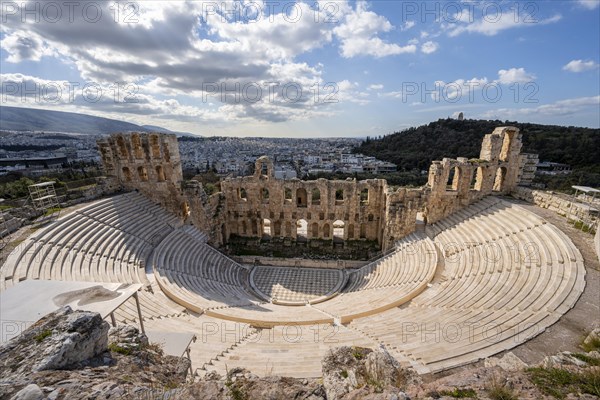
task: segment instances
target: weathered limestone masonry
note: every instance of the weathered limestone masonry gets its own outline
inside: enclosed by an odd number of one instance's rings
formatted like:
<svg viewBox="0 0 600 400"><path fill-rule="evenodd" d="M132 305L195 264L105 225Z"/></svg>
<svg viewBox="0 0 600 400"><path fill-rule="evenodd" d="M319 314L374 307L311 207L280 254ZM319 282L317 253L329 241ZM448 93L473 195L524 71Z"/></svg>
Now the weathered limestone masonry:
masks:
<svg viewBox="0 0 600 400"><path fill-rule="evenodd" d="M177 138L174 134L142 133L133 133L129 134L114 134L105 139L98 140L97 142L107 177L106 185L114 190L138 190L153 201L160 204L167 209L183 218L187 216L188 212L181 196L181 184L183 180L180 156Z"/></svg>
<svg viewBox="0 0 600 400"><path fill-rule="evenodd" d="M254 237L268 236L289 238L293 240L314 239L337 239L345 241L363 239L381 242L382 237L382 223L384 218L386 181L381 179L336 181L321 179L315 181L289 180L278 180L274 178L272 162L266 157L261 157L256 162L255 175L224 180L221 185L225 198L227 214L227 237L232 234Z"/></svg>
<svg viewBox="0 0 600 400"><path fill-rule="evenodd" d="M417 215L431 224L490 194L509 194L515 189L529 158L520 154L522 143L518 129L513 127L500 127L484 137L479 159L458 158L432 162L429 172L428 184L420 188L400 188L392 190L384 179L356 180L329 180L303 181L298 179L280 180L274 178L272 161L265 157L258 158L254 176L227 178L221 182L221 192L208 197L198 181L183 182L177 140L174 135L154 134L116 134L98 143L110 185L127 189L136 189L182 218L190 221L209 236L209 241L216 246L226 244L232 235L254 238L275 238L298 242L314 240L332 240L339 243L351 241L375 241L386 251L398 240L416 230Z"/></svg>
<svg viewBox="0 0 600 400"><path fill-rule="evenodd" d="M595 248L597 256L600 262L600 229L597 229L596 232L594 240L595 244Z"/></svg>
<svg viewBox="0 0 600 400"><path fill-rule="evenodd" d="M428 222L435 222L472 203L490 194L509 194L518 185L519 168L521 164L519 155L522 146L521 137L517 128L511 127L500 127L495 129L493 133L485 136L482 145L479 159L471 159L461 158L453 159L445 158L441 161L434 161L429 171L428 185L431 190L424 212Z"/></svg>
<svg viewBox="0 0 600 400"><path fill-rule="evenodd" d="M512 193L513 197L532 203L542 208L548 209L573 221L579 221L589 226L593 226L598 219L598 212L593 208L582 202L575 201L571 196L564 194L541 190L533 190L529 188L518 186Z"/></svg>

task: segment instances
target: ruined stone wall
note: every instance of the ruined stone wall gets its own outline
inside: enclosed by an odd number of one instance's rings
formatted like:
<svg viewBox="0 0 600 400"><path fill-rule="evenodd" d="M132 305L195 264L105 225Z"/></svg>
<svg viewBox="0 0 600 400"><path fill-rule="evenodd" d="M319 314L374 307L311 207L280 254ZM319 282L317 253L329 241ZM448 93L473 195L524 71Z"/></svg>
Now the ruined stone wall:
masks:
<svg viewBox="0 0 600 400"><path fill-rule="evenodd" d="M125 190L138 190L153 201L160 204L167 209L183 218L187 213L184 200L181 195L180 185L183 179L182 174L180 155L176 136L172 134L148 133L134 133L127 134L117 133L97 142L107 177L107 185L114 189L121 188Z"/></svg>
<svg viewBox="0 0 600 400"><path fill-rule="evenodd" d="M427 185L418 189L403 188L392 191L383 178L360 181L349 179L344 181L319 179L315 181L279 180L274 178L272 162L265 156L256 160L255 175L222 180L220 193L207 196L199 182L183 182L177 139L174 135L137 133L112 135L98 143L107 176L107 186L129 190L136 189L183 219L187 219L208 235L211 243L218 246L226 244L232 235L251 238L276 238L288 241L332 240L336 243L359 240L377 242L385 252L394 242L415 231L417 216L429 223L433 223L490 194L510 194L526 173L527 158L520 155L522 145L519 130L513 127L500 127L484 137L479 159L456 158L434 161L430 167Z"/></svg>
<svg viewBox="0 0 600 400"><path fill-rule="evenodd" d="M597 211L582 202L578 202L568 195L560 193L556 193L551 191L537 190L533 190L529 188L519 186L510 194L515 198L532 203L542 208L545 208L555 212L560 215L575 221L580 221L589 226L594 225L599 216Z"/></svg>
<svg viewBox="0 0 600 400"><path fill-rule="evenodd" d="M511 127L501 127L495 129L493 133L486 135L483 140L479 159L472 159L460 158L455 159L445 158L441 161L433 161L429 171L428 186L431 190L427 203L423 211L429 223L435 222L488 195L503 195L511 193L517 186L519 177L522 173L522 166L519 155L522 146L521 137L517 128Z"/></svg>
<svg viewBox="0 0 600 400"><path fill-rule="evenodd" d="M293 240L324 239L334 239L334 234L338 240L371 240L381 242L387 184L385 180L377 179L361 181L352 180L340 181L320 179L315 181L289 180L278 180L274 178L272 162L267 158L263 156L257 160L254 176L227 179L220 183L225 199L227 238L232 235L255 237L267 236L289 238Z"/></svg>
<svg viewBox="0 0 600 400"><path fill-rule="evenodd" d="M393 246L396 241L415 231L416 225L417 213L422 212L426 207L429 195L428 189L424 188L414 189L400 188L395 191L389 191L386 196L386 202L382 246L383 251L386 251Z"/></svg>

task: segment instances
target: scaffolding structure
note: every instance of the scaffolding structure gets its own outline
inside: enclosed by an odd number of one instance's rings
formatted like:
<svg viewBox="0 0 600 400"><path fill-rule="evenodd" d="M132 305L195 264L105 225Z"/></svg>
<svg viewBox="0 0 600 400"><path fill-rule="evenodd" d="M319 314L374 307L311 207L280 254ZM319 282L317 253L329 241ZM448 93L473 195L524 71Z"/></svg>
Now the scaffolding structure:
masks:
<svg viewBox="0 0 600 400"><path fill-rule="evenodd" d="M60 204L54 187L55 181L49 181L51 182L46 182L30 185L28 187L31 201L35 210L46 212L50 209L55 209L60 210Z"/></svg>
<svg viewBox="0 0 600 400"><path fill-rule="evenodd" d="M575 191L571 198L568 216L566 217L570 220L578 220L572 214L573 204L578 203L579 208L585 208L588 212L586 216L581 219L581 223L579 229L586 231L598 231L600 227L600 202L596 196L600 194L600 190L598 189L586 186L572 186Z"/></svg>
<svg viewBox="0 0 600 400"><path fill-rule="evenodd" d="M6 245L5 237L9 236L8 235L8 229L6 225L6 221L4 217L4 213L0 208L0 249L3 249ZM4 201L4 199L0 199L0 206Z"/></svg>

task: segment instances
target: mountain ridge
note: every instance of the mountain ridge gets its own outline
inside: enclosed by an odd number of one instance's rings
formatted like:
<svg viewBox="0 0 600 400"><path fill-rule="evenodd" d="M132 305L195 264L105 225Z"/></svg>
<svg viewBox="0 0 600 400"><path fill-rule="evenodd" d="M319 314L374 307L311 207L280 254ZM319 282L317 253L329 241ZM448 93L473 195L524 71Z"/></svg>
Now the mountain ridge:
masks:
<svg viewBox="0 0 600 400"><path fill-rule="evenodd" d="M144 132L151 132L172 133L182 136L193 135L185 132L175 132L168 129L157 126L149 125L139 125L124 121L85 114L80 113L8 106L0 106L0 130L11 131L42 131L68 133L75 134L106 135L117 132L137 131Z"/></svg>

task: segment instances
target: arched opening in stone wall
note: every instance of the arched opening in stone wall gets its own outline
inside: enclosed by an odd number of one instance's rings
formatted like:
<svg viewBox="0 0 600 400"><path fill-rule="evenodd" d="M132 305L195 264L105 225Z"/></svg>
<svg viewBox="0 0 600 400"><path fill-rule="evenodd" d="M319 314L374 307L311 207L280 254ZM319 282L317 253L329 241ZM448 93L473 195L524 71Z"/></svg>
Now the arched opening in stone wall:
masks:
<svg viewBox="0 0 600 400"><path fill-rule="evenodd" d="M494 182L493 191L494 191L498 192L503 190L504 186L504 182L506 174L506 170L507 171L505 167L499 167L496 172L496 174Z"/></svg>
<svg viewBox="0 0 600 400"><path fill-rule="evenodd" d="M123 167L122 170L125 181L130 182L132 179L132 175L130 169L127 167Z"/></svg>
<svg viewBox="0 0 600 400"><path fill-rule="evenodd" d="M155 135L150 135L150 140L151 150L153 158L159 158L161 157L159 136Z"/></svg>
<svg viewBox="0 0 600 400"><path fill-rule="evenodd" d="M148 181L148 174L146 168L142 166L139 166L137 170L138 171L139 179L144 182Z"/></svg>
<svg viewBox="0 0 600 400"><path fill-rule="evenodd" d="M296 222L296 227L297 229L296 234L296 238L298 241L302 241L307 239L308 229L308 224L306 220L302 219L301 219Z"/></svg>
<svg viewBox="0 0 600 400"><path fill-rule="evenodd" d="M329 239L330 237L330 229L329 224L325 223L323 226L323 238L325 239Z"/></svg>
<svg viewBox="0 0 600 400"><path fill-rule="evenodd" d="M366 188L360 191L360 199L361 205L365 205L369 204L369 190L370 189Z"/></svg>
<svg viewBox="0 0 600 400"><path fill-rule="evenodd" d="M281 221L278 220L274 222L273 227L273 233L275 237L280 237L281 235Z"/></svg>
<svg viewBox="0 0 600 400"><path fill-rule="evenodd" d="M313 188L311 192L311 204L314 205L319 205L321 204L320 199L320 190L317 188Z"/></svg>
<svg viewBox="0 0 600 400"><path fill-rule="evenodd" d="M335 203L336 205L340 205L344 203L344 190L342 189L337 189L335 193Z"/></svg>
<svg viewBox="0 0 600 400"><path fill-rule="evenodd" d="M481 166L476 168L473 172L472 178L471 181L471 189L474 190L480 191L482 189L483 179L483 166L482 168Z"/></svg>
<svg viewBox="0 0 600 400"><path fill-rule="evenodd" d="M373 214L368 214L368 221L371 222L375 219L374 218Z"/></svg>
<svg viewBox="0 0 600 400"><path fill-rule="evenodd" d="M183 202L182 207L182 214L184 218L186 218L191 214L190 210L189 205L187 202Z"/></svg>
<svg viewBox="0 0 600 400"><path fill-rule="evenodd" d="M269 203L269 190L265 188L263 188L261 192L261 196L263 204L264 203Z"/></svg>
<svg viewBox="0 0 600 400"><path fill-rule="evenodd" d="M354 226L353 224L349 224L348 227L348 240L350 240L354 239Z"/></svg>
<svg viewBox="0 0 600 400"><path fill-rule="evenodd" d="M502 146L502 147L499 158L500 161L507 161L509 156L510 150L515 132L511 132L509 131L505 133Z"/></svg>
<svg viewBox="0 0 600 400"><path fill-rule="evenodd" d="M333 224L333 240L336 242L343 242L344 240L344 231L345 225L344 221L340 220L336 220Z"/></svg>
<svg viewBox="0 0 600 400"><path fill-rule="evenodd" d="M272 234L271 227L271 221L268 219L263 219L263 227L262 231L263 237L265 237L270 238Z"/></svg>
<svg viewBox="0 0 600 400"><path fill-rule="evenodd" d="M416 224L417 226L422 225L426 225L427 221L426 214L423 212L417 212L416 215Z"/></svg>
<svg viewBox="0 0 600 400"><path fill-rule="evenodd" d="M247 193L245 188L240 188L239 191L239 196L242 201L247 201Z"/></svg>
<svg viewBox="0 0 600 400"><path fill-rule="evenodd" d="M258 237L259 230L260 220L256 219L254 219L251 221L252 231L252 235L256 237L257 235Z"/></svg>
<svg viewBox="0 0 600 400"><path fill-rule="evenodd" d="M292 191L291 189L286 187L285 189L284 187L284 203L290 204L292 201Z"/></svg>
<svg viewBox="0 0 600 400"><path fill-rule="evenodd" d="M314 222L311 226L311 238L314 239L318 239L319 235L319 228L318 223Z"/></svg>
<svg viewBox="0 0 600 400"><path fill-rule="evenodd" d="M247 234L247 225L246 221L242 221L242 226L241 233L245 235Z"/></svg>
<svg viewBox="0 0 600 400"><path fill-rule="evenodd" d="M261 175L264 176L268 176L268 166L266 162L262 162L261 165Z"/></svg>
<svg viewBox="0 0 600 400"><path fill-rule="evenodd" d="M160 182L165 181L165 176L164 171L162 166L156 166L156 168L157 180Z"/></svg>
<svg viewBox="0 0 600 400"><path fill-rule="evenodd" d="M139 134L132 134L131 139L132 145L136 159L142 159L143 157L143 151L141 141Z"/></svg>
<svg viewBox="0 0 600 400"><path fill-rule="evenodd" d="M458 189L460 179L461 175L461 171L459 167L454 167L450 169L448 177L447 186L447 191L457 191Z"/></svg>
<svg viewBox="0 0 600 400"><path fill-rule="evenodd" d="M285 236L288 237L292 237L292 226L290 221L286 221L285 226Z"/></svg>
<svg viewBox="0 0 600 400"><path fill-rule="evenodd" d="M366 224L362 223L360 225L360 239L366 239Z"/></svg>
<svg viewBox="0 0 600 400"><path fill-rule="evenodd" d="M128 159L128 153L124 138L120 136L117 139L117 143L121 157L125 159Z"/></svg>
<svg viewBox="0 0 600 400"><path fill-rule="evenodd" d="M307 194L306 189L302 188L296 189L296 193L297 207L307 207Z"/></svg>

